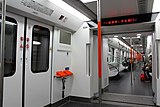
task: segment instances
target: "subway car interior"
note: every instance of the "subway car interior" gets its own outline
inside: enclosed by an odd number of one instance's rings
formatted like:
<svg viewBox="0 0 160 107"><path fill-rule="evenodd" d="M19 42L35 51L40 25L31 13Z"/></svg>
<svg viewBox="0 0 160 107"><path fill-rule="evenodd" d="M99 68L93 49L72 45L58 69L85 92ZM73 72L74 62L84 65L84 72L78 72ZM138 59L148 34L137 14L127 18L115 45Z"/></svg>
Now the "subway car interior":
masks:
<svg viewBox="0 0 160 107"><path fill-rule="evenodd" d="M160 53L160 6L159 8L160 0L0 0L0 29L0 82L0 107L160 107Z"/></svg>

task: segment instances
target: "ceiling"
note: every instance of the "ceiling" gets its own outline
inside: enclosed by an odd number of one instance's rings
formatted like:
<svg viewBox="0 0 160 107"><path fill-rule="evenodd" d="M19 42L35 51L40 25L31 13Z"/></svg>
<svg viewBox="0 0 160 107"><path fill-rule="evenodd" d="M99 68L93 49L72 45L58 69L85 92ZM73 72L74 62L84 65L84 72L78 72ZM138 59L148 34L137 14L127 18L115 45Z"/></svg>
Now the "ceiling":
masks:
<svg viewBox="0 0 160 107"><path fill-rule="evenodd" d="M147 37L148 35L152 35L154 23L150 22L146 22L148 23L131 24L127 25L109 26L102 27L102 35L106 37L114 37L115 35L123 42L130 46L130 39L124 39L121 37L131 37L132 39L132 43L134 48L138 49L139 52L141 52L145 51L147 44ZM152 12L153 0L101 0L101 17L104 18L108 18L122 16L139 14L150 13ZM96 20L97 16L97 3L96 1L92 2L84 3L79 0L62 0L64 1L82 13L92 20ZM141 33L141 37L140 38L136 38L138 33ZM97 28L93 29L94 31L95 29L95 33L97 36ZM144 46L140 46L141 43Z"/></svg>
<svg viewBox="0 0 160 107"><path fill-rule="evenodd" d="M149 13L152 12L153 1L155 0L101 0L101 8L102 18L107 18L112 17L123 16L137 14ZM95 20L97 15L97 3L96 1L85 3L84 3L79 0L62 0L64 1L73 7L81 12L85 15L89 17L91 20Z"/></svg>

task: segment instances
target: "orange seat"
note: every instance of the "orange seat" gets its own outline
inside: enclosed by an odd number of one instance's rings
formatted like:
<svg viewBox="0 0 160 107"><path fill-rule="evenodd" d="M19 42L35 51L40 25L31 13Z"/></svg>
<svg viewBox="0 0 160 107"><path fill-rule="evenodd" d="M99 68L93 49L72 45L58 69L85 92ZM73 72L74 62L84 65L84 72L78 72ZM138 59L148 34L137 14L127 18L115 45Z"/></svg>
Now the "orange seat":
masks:
<svg viewBox="0 0 160 107"><path fill-rule="evenodd" d="M145 81L145 76L143 72L140 76L141 81Z"/></svg>
<svg viewBox="0 0 160 107"><path fill-rule="evenodd" d="M67 76L73 75L73 73L72 72L68 70L66 70L62 71L66 74L67 74Z"/></svg>
<svg viewBox="0 0 160 107"><path fill-rule="evenodd" d="M66 77L68 75L62 71L57 71L56 73L56 77Z"/></svg>

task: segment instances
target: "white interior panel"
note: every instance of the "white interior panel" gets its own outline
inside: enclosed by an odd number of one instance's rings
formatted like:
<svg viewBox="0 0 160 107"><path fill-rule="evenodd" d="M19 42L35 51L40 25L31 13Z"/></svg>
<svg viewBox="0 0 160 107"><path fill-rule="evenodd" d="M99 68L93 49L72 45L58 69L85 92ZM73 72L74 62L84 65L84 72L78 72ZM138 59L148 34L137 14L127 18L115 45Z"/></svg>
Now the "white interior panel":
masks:
<svg viewBox="0 0 160 107"><path fill-rule="evenodd" d="M74 31L76 31L80 26L83 22L83 21L76 17L59 7L52 3L47 0L35 0L35 3L31 4L32 0L7 0L7 5L19 10L22 10L19 12L16 10L12 9L8 10L14 12L17 14L21 14L25 16L26 16L26 12L27 13L27 17L32 16L30 15L38 17L37 20L40 19L45 19L47 23L48 20L52 25L55 24L58 26L60 26L65 27ZM43 13L46 11L48 10L42 10L45 9L46 9L47 6L47 9L49 9L53 10L53 13L51 15L47 15ZM59 20L59 19L61 15L62 15L67 18L65 21ZM33 7L34 7L38 5L42 7L41 8L39 7L36 8L41 10L37 11L37 10L30 8ZM26 6L29 5L28 7Z"/></svg>
<svg viewBox="0 0 160 107"><path fill-rule="evenodd" d="M55 27L54 32L54 42L53 47L54 45L53 54L54 59L53 62L53 69L52 74L53 72L52 79L52 103L54 103L62 99L63 99L62 96L62 80L59 78L54 78L54 75L55 77L57 71L61 71L65 70L65 67L69 67L69 69L72 73L71 62L71 58L72 50L71 52L72 47L72 43L69 47L69 45L59 43L60 35L60 29L59 29ZM65 94L64 92L65 97L68 97L70 95L71 91L72 84L74 76L69 76L65 81L66 81L65 84ZM63 46L60 48L58 47ZM74 73L72 74L74 75Z"/></svg>
<svg viewBox="0 0 160 107"><path fill-rule="evenodd" d="M102 53L103 51L102 59L103 63L102 61L103 65L102 77L103 75L102 80L102 88L104 88L109 85L109 68L107 60L108 52L109 52L108 49L109 51L108 40L107 38L103 38L103 45L102 43L103 48Z"/></svg>
<svg viewBox="0 0 160 107"><path fill-rule="evenodd" d="M93 35L91 35L91 42L92 46L91 44L92 48L92 70L91 85L91 95L93 95L97 96L98 90L98 50L97 52L98 47L98 43L97 38L98 40L97 36Z"/></svg>
<svg viewBox="0 0 160 107"><path fill-rule="evenodd" d="M71 92L71 96L83 97L90 98L91 94L90 96L90 76L87 75L86 68L87 70L86 65L86 43L90 43L90 38L89 40L90 36L89 38L90 33L89 26L88 27L87 23L84 23L78 30L77 32L73 34L72 43L72 63L71 61L72 65L72 69L74 76L72 88Z"/></svg>
<svg viewBox="0 0 160 107"><path fill-rule="evenodd" d="M25 63L26 68L25 75L26 73L25 88L25 107L41 107L49 104L50 102L50 88L51 70L51 49L49 52L49 67L47 71L48 72L33 73L31 70L31 61L32 43L32 36L33 27L34 25L38 25L49 29L50 33L50 47L48 48L52 49L52 27L42 23L28 19L27 30L27 38L29 38L29 41L27 41L27 44L29 44L29 48L26 48L26 65Z"/></svg>
<svg viewBox="0 0 160 107"><path fill-rule="evenodd" d="M156 41L155 39L156 43L155 41L156 45L155 43L156 49L155 53L156 52L155 54L157 58L155 58L156 62L154 66L153 66L156 71L155 70L156 74L156 77L155 75L156 79L156 80L154 84L156 84L155 89L155 97L156 103L159 107L160 105L160 89L159 91L160 85L159 75L160 73L160 69L157 68L160 68L159 65L160 63L159 56L156 55L159 55L160 51L160 43L159 45L160 40L159 42L160 36L160 14L158 14L158 15L155 22L155 33ZM157 69L158 70L155 69L156 67ZM157 40L158 38L158 42Z"/></svg>
<svg viewBox="0 0 160 107"><path fill-rule="evenodd" d="M7 17L8 16L15 19L16 20L18 25L17 28L17 45L16 49L17 47L16 54L16 71L14 75L9 77L4 77L4 87L3 91L4 89L3 96L3 107L21 107L22 103L22 77L23 57L22 59L23 55L23 51L20 47L20 44L24 42L21 42L20 39L21 35L23 38L24 32L24 18L10 13L7 13Z"/></svg>

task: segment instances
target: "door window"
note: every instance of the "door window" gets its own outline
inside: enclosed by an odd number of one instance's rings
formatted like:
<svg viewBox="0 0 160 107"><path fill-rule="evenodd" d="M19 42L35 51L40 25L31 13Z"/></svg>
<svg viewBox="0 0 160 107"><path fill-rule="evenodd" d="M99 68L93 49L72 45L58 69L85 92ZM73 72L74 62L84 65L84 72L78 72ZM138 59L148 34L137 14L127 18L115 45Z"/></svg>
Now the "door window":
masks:
<svg viewBox="0 0 160 107"><path fill-rule="evenodd" d="M47 71L49 67L49 51L50 37L50 33L49 29L41 26L36 25L33 27L32 38L32 47L31 62L31 69L33 73L47 72Z"/></svg>
<svg viewBox="0 0 160 107"><path fill-rule="evenodd" d="M6 17L5 34L5 43L4 58L4 77L12 76L15 73L16 69L16 52L17 36L17 24L16 20L10 17ZM1 15L0 18L0 30L1 28L1 23L2 19L1 21ZM1 35L1 29L0 31L0 37Z"/></svg>

